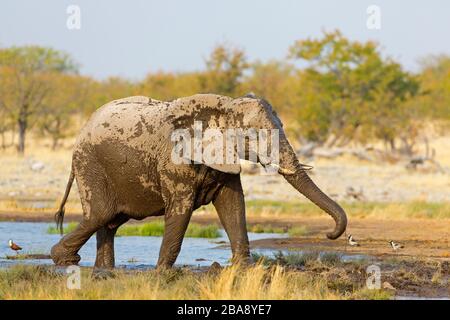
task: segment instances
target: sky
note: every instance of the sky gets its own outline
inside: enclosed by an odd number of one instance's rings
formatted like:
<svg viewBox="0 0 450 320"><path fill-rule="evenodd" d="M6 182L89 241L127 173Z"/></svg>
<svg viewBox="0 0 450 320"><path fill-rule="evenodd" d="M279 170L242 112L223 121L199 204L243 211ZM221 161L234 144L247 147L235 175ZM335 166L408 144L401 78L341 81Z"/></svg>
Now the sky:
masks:
<svg viewBox="0 0 450 320"><path fill-rule="evenodd" d="M230 0L226 1L210 0L172 0L160 1L129 0L125 1L105 0L16 0L0 2L0 46L4 47L16 45L35 45L48 46L68 52L80 65L80 73L102 79L111 76L121 76L133 80L139 80L151 71L190 71L203 69L205 59L217 43L227 43L245 50L248 59L264 61L285 58L289 48L296 40L320 36L324 30L340 29L348 38L359 41L376 40L382 45L384 54L393 57L411 71L417 71L419 59L431 54L450 54L450 0L342 0L338 1L330 0ZM366 23L369 17L366 9L371 5L378 5L381 14L380 29L368 29ZM76 4L80 10L80 29L69 29L66 24L69 17L67 7Z"/></svg>

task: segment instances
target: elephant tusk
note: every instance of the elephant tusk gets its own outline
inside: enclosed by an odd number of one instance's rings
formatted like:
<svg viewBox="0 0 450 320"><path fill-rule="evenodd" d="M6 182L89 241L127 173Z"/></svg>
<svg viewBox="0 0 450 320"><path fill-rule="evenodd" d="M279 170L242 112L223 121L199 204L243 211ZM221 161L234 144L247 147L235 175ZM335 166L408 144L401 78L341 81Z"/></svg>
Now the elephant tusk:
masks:
<svg viewBox="0 0 450 320"><path fill-rule="evenodd" d="M269 163L271 164L266 165L270 167L271 167L277 170L278 170L279 173L285 175L292 175L296 173L296 171L294 171L280 167L278 164Z"/></svg>

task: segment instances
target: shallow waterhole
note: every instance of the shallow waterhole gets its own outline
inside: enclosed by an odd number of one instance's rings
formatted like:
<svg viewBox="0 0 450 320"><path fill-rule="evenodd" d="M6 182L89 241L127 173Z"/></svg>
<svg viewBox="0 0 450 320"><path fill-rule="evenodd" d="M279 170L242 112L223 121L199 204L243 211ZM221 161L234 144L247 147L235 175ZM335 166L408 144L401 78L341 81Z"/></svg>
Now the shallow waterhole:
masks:
<svg viewBox="0 0 450 320"><path fill-rule="evenodd" d="M60 234L48 234L47 230L51 223L18 222L0 222L0 267L6 267L18 264L53 264L51 260L45 259L19 259L13 260L5 258L16 254L8 246L8 240L12 239L23 248L21 253L28 254L48 254L52 246L60 240ZM121 236L115 238L115 257L117 266L127 268L150 268L155 266L158 258L162 237ZM208 266L215 261L223 265L228 263L231 256L231 251L229 247L223 247L218 243L229 242L224 231L220 229L221 237L213 239L199 238L184 238L182 248L176 263L178 265ZM93 235L81 249L79 253L81 257L80 265L88 267L94 266L96 250L96 239ZM284 234L264 233L249 233L249 240L255 240L269 238L283 238L288 236Z"/></svg>

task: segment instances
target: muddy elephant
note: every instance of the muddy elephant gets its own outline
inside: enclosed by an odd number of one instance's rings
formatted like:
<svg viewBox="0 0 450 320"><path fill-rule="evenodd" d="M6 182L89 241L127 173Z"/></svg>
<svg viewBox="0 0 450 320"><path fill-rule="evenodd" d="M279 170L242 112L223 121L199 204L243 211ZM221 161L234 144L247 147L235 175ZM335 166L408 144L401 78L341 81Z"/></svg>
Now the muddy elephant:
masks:
<svg viewBox="0 0 450 320"><path fill-rule="evenodd" d="M255 160L265 167L274 167L297 190L335 219L335 230L327 234L328 239L336 239L346 230L347 220L344 210L319 189L308 176L305 165L300 164L284 133L282 123L268 101L250 95L234 99L229 97L210 94L200 94L165 102L141 96L131 97L113 101L99 108L91 117L78 136L74 147L70 177L61 205L55 216L57 224L61 229L64 216L64 207L73 182L76 177L84 215L81 222L74 231L64 236L51 250L51 256L56 265L76 265L80 259L78 251L95 232L97 240L97 252L95 268L114 268L114 237L118 227L130 219L140 220L150 216L165 216L165 230L157 264L157 268L167 268L173 265L180 251L184 235L193 211L201 206L212 202L231 244L232 261L249 261L249 243L247 234L244 196L241 184L239 160L253 155ZM203 131L213 128L220 131L231 129L278 130L278 163L271 163L271 158L257 150L253 150L248 138L243 139L247 150L241 152L235 147L228 148L227 153L237 162L206 161L194 158L193 152L185 152L180 158L184 161L174 161L174 132L180 131L195 134L193 127L200 122ZM184 146L191 147L195 142Z"/></svg>

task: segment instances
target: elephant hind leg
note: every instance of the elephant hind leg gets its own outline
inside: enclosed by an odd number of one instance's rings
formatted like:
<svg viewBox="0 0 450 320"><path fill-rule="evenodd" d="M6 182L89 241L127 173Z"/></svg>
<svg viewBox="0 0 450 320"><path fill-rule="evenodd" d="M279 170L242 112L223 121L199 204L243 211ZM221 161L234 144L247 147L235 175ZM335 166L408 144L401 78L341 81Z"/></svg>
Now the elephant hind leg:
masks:
<svg viewBox="0 0 450 320"><path fill-rule="evenodd" d="M95 232L112 220L117 213L116 208L116 199L112 191L103 168L95 161L89 161L90 165L81 167L74 161L76 177L84 214L82 222L78 225L76 229L62 238L51 250L51 256L56 265L68 265L77 264L80 259L78 252L80 248L84 245Z"/></svg>
<svg viewBox="0 0 450 320"><path fill-rule="evenodd" d="M85 218L77 227L74 231L68 234L61 239L57 244L52 247L51 252L51 257L56 265L76 265L80 260L80 256L78 255L78 251L99 228L100 226Z"/></svg>
<svg viewBox="0 0 450 320"><path fill-rule="evenodd" d="M97 244L97 252L95 264L94 268L103 269L111 269L115 267L114 242L114 237L118 229L121 225L129 220L129 217L123 214L119 214L111 221L106 225L102 227L98 230L96 234Z"/></svg>

